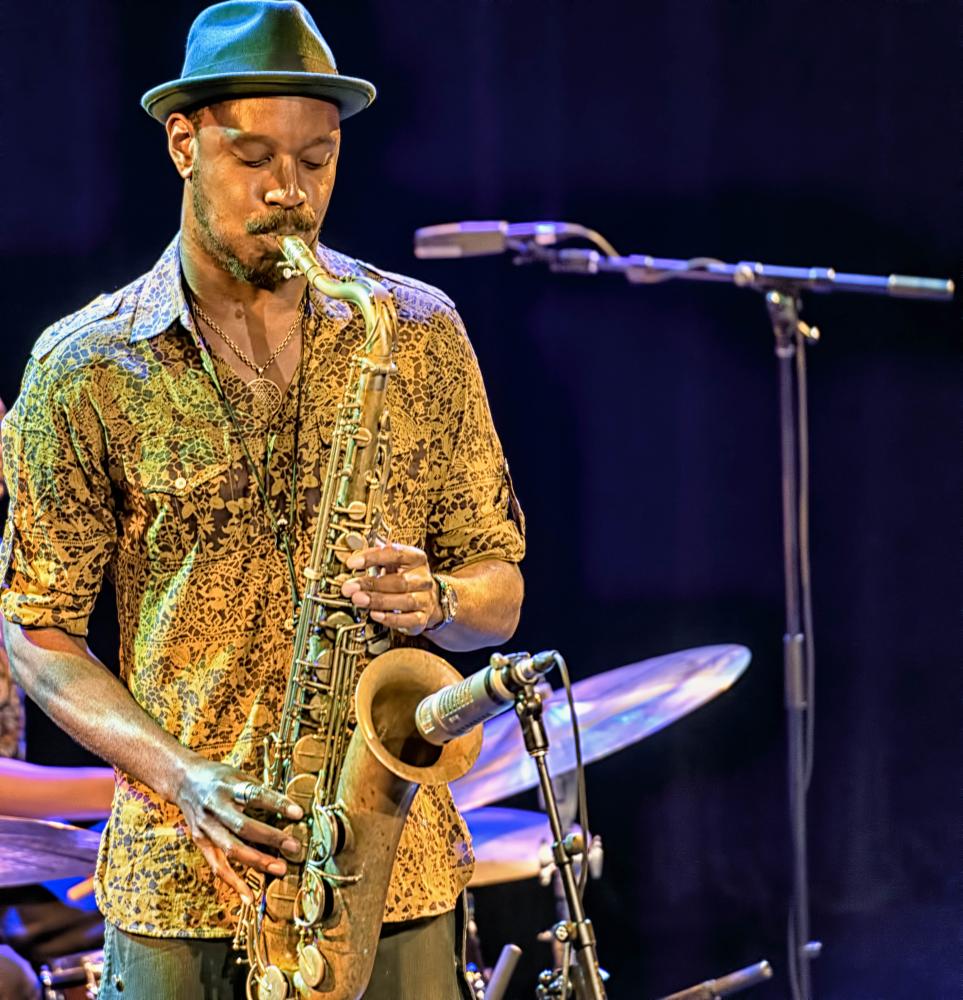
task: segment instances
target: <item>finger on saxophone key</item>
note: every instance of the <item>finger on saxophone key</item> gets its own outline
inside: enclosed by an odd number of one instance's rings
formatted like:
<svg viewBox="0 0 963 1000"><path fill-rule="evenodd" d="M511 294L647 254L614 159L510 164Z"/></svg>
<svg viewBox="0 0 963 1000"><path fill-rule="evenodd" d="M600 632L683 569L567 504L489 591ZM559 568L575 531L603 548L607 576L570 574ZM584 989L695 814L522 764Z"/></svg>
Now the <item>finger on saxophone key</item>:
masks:
<svg viewBox="0 0 963 1000"><path fill-rule="evenodd" d="M303 812L301 806L286 796L262 785L250 781L244 787L235 791L234 799L246 809L252 805L263 810L283 815L287 818L297 820L302 818Z"/></svg>

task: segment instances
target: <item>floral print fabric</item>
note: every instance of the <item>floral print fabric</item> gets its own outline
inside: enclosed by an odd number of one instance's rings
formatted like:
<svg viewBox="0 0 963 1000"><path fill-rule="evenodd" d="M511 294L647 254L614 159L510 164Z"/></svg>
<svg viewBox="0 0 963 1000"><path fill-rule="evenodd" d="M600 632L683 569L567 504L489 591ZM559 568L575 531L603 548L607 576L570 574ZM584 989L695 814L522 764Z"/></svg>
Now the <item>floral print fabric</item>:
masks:
<svg viewBox="0 0 963 1000"><path fill-rule="evenodd" d="M105 572L115 581L121 638L120 672L132 695L157 723L198 753L260 775L260 746L278 718L290 664L291 581L238 433L202 360L202 345L184 297L176 238L152 270L120 291L102 297L44 332L33 349L19 398L3 423L3 447L11 503L0 558L6 586L0 604L7 619L28 627L55 627L82 637ZM425 549L436 572L491 558L517 562L524 553L523 522L491 420L479 368L456 311L440 291L318 247L318 258L333 276L372 276L393 292L399 316L397 370L388 387L393 453L386 513L393 540ZM214 878L189 838L179 810L127 775L119 773L113 811L103 838L97 874L97 898L105 917L128 932L163 936L225 936L233 931L234 894ZM218 380L238 413L249 453L263 478L274 515L288 511L296 440L298 449L292 542L298 575L309 557L335 408L345 388L349 363L365 332L362 318L349 305L312 292L300 369L273 419L260 423L243 382L215 357ZM404 920L449 910L471 875L473 860L466 830L444 787L419 791L405 830L389 888L385 919Z"/></svg>

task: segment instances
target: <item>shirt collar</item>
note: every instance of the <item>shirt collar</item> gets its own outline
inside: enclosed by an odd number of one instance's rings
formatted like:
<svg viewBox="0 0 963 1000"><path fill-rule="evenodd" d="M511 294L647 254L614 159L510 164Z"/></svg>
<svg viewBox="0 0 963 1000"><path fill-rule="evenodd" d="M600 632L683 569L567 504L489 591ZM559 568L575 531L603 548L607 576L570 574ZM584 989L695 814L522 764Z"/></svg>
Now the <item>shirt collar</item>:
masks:
<svg viewBox="0 0 963 1000"><path fill-rule="evenodd" d="M167 247L153 268L147 273L139 295L129 338L131 344L165 333L176 321L192 335L196 334L193 318L184 290L180 258L180 232ZM361 272L351 259L318 243L315 247L316 256L328 272L339 277L357 277ZM347 303L332 299L327 305L327 312L343 319L351 318L351 310Z"/></svg>
<svg viewBox="0 0 963 1000"><path fill-rule="evenodd" d="M178 233L146 276L139 295L128 342L133 343L151 338L166 331L177 321L188 331L194 331L194 324L183 288L180 261L180 234Z"/></svg>

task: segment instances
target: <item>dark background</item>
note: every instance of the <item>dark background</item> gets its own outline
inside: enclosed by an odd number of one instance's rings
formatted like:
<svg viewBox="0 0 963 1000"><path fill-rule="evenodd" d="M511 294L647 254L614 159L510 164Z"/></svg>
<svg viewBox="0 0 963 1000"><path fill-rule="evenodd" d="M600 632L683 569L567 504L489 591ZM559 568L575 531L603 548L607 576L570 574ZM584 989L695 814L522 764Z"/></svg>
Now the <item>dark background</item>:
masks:
<svg viewBox="0 0 963 1000"><path fill-rule="evenodd" d="M672 650L728 640L750 646L754 662L732 691L652 738L589 770L593 825L608 847L605 877L587 896L614 998L656 997L767 956L777 976L751 996L786 996L784 941L789 877L781 645L783 623L776 386L771 333L760 297L731 288L680 283L649 288L512 267L506 258L425 263L410 254L416 226L465 218L565 218L599 229L622 251L959 277L959 7L949 2L857 0L853 2L376 0L316 2L309 4L345 72L373 79L381 93L373 109L345 123L339 182L323 237L332 246L443 286L460 305L485 373L492 407L529 521L528 598L514 648L562 648L577 678ZM937 998L959 996L959 502L958 307L841 295L808 298L805 313L825 334L810 356L813 463L813 560L818 682L817 759L810 803L813 933L826 942L814 976L820 998ZM178 75L187 29L200 3L42 2L9 5L3 14L4 62L4 351L0 395L12 401L30 345L46 324L150 268L176 228L180 184L166 156L162 129L137 107L143 90ZM552 920L551 896L532 882L478 892L480 927L490 962L508 939L527 951L511 996L532 997L534 975L549 959L533 935ZM30 756L41 762L84 760L37 712L30 715ZM92 641L109 661L115 640L102 622Z"/></svg>

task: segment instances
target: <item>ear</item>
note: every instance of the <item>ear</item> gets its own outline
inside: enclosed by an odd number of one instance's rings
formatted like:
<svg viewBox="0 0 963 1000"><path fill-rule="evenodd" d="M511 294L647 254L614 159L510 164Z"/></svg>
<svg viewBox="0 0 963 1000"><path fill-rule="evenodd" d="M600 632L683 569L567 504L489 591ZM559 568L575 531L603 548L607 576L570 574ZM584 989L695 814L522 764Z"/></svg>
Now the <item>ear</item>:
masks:
<svg viewBox="0 0 963 1000"><path fill-rule="evenodd" d="M193 170L196 154L196 146L197 138L194 127L190 120L180 113L173 113L167 119L165 125L168 138L168 148L169 154L180 176L186 181L190 180Z"/></svg>

